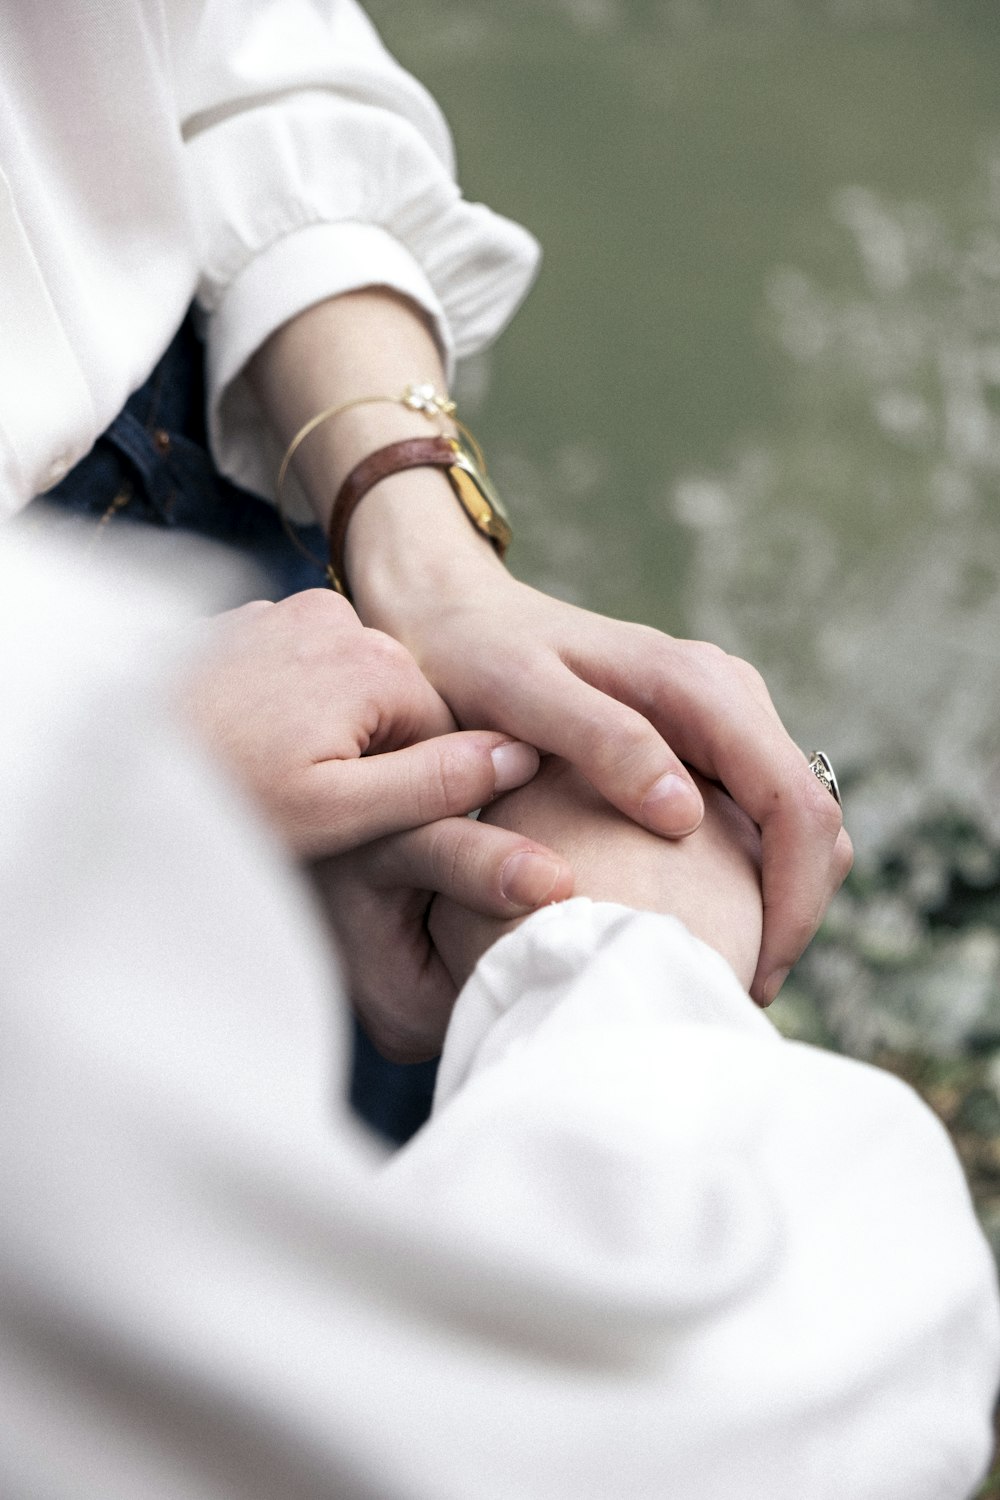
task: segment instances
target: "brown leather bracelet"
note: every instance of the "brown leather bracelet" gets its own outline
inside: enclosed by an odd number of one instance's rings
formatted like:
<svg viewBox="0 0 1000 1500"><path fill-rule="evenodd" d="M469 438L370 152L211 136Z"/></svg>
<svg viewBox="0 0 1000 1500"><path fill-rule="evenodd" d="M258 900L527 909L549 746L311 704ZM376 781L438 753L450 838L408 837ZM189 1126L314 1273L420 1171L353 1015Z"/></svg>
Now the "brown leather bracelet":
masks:
<svg viewBox="0 0 1000 1500"><path fill-rule="evenodd" d="M357 506L372 487L390 475L417 467L436 467L453 470L461 466L462 460L455 441L441 435L403 440L379 449L361 461L345 478L335 499L331 514L328 533L330 553L329 575L336 590L349 598L344 569L344 551L348 526ZM491 535L491 539L502 557L506 542ZM468 502L459 495L460 502L469 514ZM469 515L473 525L484 528Z"/></svg>

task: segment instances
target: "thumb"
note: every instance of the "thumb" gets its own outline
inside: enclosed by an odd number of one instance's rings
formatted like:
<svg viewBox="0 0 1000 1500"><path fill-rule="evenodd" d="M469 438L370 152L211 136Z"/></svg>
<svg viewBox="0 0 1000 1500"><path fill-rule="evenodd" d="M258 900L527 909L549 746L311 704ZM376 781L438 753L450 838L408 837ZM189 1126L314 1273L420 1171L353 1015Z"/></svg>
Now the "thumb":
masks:
<svg viewBox="0 0 1000 1500"><path fill-rule="evenodd" d="M301 836L295 840L299 852L313 857L343 852L383 836L472 811L498 795L528 782L538 769L539 757L535 748L492 731L464 731L436 737L396 751L354 759L319 762L309 770L299 802Z"/></svg>

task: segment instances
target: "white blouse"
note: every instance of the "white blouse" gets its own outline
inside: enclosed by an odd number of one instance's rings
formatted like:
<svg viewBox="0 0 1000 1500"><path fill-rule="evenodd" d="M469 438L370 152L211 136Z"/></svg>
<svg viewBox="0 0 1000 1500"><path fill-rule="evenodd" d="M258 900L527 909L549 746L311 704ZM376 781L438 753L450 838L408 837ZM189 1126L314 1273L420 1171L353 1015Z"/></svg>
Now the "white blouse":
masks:
<svg viewBox="0 0 1000 1500"><path fill-rule="evenodd" d="M153 368L195 296L203 312L208 361L210 431L216 460L230 477L263 495L271 493L276 464L241 370L273 329L318 300L365 285L385 284L412 298L432 316L448 359L477 350L498 332L530 284L539 250L527 231L459 195L448 128L432 98L390 57L354 0L50 0L0 9L0 515L7 517L59 480L86 452Z"/></svg>

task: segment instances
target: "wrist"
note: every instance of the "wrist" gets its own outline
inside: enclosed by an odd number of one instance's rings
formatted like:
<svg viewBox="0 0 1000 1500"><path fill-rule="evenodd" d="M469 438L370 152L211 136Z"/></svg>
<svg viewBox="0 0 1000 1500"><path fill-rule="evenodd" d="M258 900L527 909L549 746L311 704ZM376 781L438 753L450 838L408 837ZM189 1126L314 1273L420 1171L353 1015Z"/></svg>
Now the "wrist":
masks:
<svg viewBox="0 0 1000 1500"><path fill-rule="evenodd" d="M372 488L359 505L348 529L343 559L355 606L364 623L385 630L413 649L425 627L445 611L492 591L511 587L514 582L488 538L478 531L462 508L444 472L428 467L391 475Z"/></svg>
<svg viewBox="0 0 1000 1500"><path fill-rule="evenodd" d="M360 462L399 442L455 431L445 413L414 410L398 397L416 382L441 392L445 380L436 347L419 310L383 288L336 297L307 311L276 332L254 359L250 374L266 413L290 451L291 466L320 525L328 532L333 504L345 481ZM424 620L452 601L468 600L470 593L511 583L488 538L476 528L444 471L422 468L388 476L360 498L347 526L341 560L360 618L406 641L422 633Z"/></svg>
<svg viewBox="0 0 1000 1500"><path fill-rule="evenodd" d="M323 409L295 435L282 464L277 487L277 504L282 505L284 475L293 468L319 525L330 535L339 496L346 480L365 461L408 442L451 439L451 424L441 417L429 422L427 416L406 406L400 399L362 398L356 406L349 403L343 408Z"/></svg>
<svg viewBox="0 0 1000 1500"><path fill-rule="evenodd" d="M321 413L329 415L295 448L292 468L320 525L326 528L338 488L352 468L371 452L392 443L451 428L443 418L428 416L403 404L399 397L407 386L425 384L441 392L446 385L439 352L422 310L387 288L373 287L335 297L306 310L276 331L252 359L247 372L265 415L283 445L294 445L302 431Z"/></svg>

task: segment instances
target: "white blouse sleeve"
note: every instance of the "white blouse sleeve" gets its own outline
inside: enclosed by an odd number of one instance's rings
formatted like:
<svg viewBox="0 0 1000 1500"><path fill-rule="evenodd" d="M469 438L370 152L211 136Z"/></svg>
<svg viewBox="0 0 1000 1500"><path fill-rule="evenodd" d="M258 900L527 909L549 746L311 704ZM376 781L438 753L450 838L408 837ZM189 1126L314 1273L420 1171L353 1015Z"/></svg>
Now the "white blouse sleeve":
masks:
<svg viewBox="0 0 1000 1500"><path fill-rule="evenodd" d="M210 427L216 457L225 472L254 491L272 493L275 455L262 449L259 413L240 374L250 356L279 325L318 300L366 285L384 284L409 297L431 316L447 362L475 351L496 336L527 291L536 267L539 247L525 230L480 204L465 202L454 179L454 157L447 125L429 93L392 59L354 0L192 0L173 9L171 44L202 262L198 299L205 315L208 356Z"/></svg>

